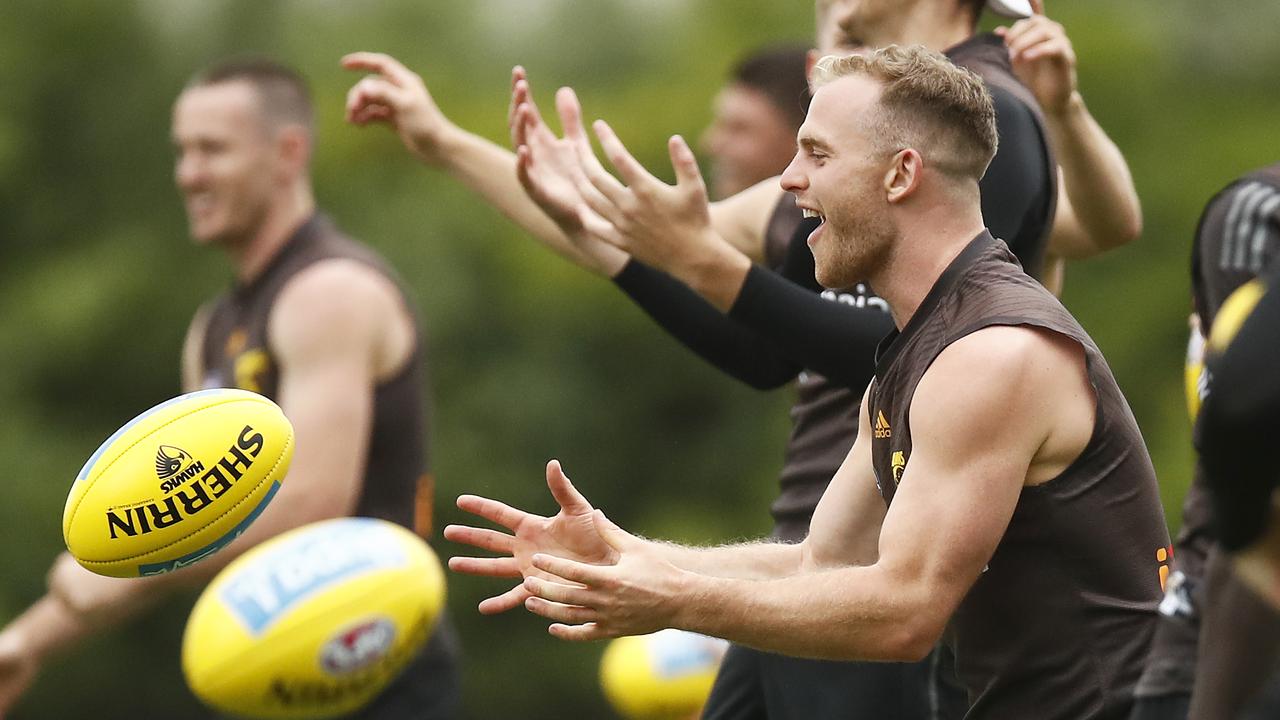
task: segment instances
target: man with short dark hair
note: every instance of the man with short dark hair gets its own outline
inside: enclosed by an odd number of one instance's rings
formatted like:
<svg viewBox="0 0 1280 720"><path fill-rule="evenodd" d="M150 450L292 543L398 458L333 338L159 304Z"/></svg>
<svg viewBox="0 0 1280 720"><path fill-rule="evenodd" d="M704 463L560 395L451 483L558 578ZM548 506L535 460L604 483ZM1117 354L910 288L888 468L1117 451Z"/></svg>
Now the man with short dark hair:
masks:
<svg viewBox="0 0 1280 720"><path fill-rule="evenodd" d="M718 199L728 197L776 175L788 163L793 152L795 132L804 120L808 97L806 48L797 46L769 48L752 53L736 64L727 83L716 95L712 120L700 138L700 145L710 161L711 196Z"/></svg>
<svg viewBox="0 0 1280 720"><path fill-rule="evenodd" d="M823 59L799 151L781 181L800 207L823 220L809 238L819 280L836 285L865 278L887 302L896 328L878 349L874 380L863 398L858 438L815 509L810 533L799 545L768 542L696 549L641 539L623 532L574 489L554 460L547 468L548 484L562 511L552 519L532 515L493 500L463 495L458 506L507 528L507 532L450 525L445 537L500 554L495 558L452 558L454 571L520 580L514 589L487 602L489 611L521 605L552 620L551 634L574 641L647 632L671 626L728 638L744 646L802 657L917 661L945 635L972 703L966 718L1116 719L1126 717L1152 629L1161 586L1154 550L1169 543L1154 474L1136 423L1099 350L1055 297L1022 271L1006 247L984 228L978 182L997 145L993 103L978 77L917 46L890 47L861 56ZM602 121L596 135L626 182L642 171ZM676 138L671 150L679 187L700 183L692 153ZM576 206L585 226L602 227L619 219L597 196ZM582 170L599 195L617 197L621 182L596 174L584 158Z"/></svg>
<svg viewBox="0 0 1280 720"><path fill-rule="evenodd" d="M430 533L429 511L430 486L425 457L424 353L410 303L393 272L372 250L346 237L316 208L309 175L313 141L311 105L304 81L292 70L266 59L228 61L198 74L182 92L174 105L172 135L176 151L175 180L184 200L191 237L199 245L216 248L229 256L236 276L229 291L199 309L190 327L181 360L184 390L235 386L275 398L292 422L298 439L289 476L270 506L231 545L199 563L165 575L121 580L91 574L64 552L51 569L49 593L0 633L0 714L15 701L49 653L72 646L97 631L141 614L176 589L202 586L234 558L263 540L308 523L349 514L376 517ZM426 648L387 689L352 718L455 718L460 701L453 632L444 621ZM165 708L146 708L140 701L135 710L146 717L168 716Z"/></svg>

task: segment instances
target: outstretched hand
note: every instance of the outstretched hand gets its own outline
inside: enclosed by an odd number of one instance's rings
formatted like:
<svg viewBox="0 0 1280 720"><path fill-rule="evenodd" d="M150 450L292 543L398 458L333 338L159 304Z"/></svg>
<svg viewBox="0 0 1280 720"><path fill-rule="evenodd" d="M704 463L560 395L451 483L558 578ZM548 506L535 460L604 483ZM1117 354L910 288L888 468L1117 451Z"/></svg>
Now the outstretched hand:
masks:
<svg viewBox="0 0 1280 720"><path fill-rule="evenodd" d="M608 565L591 564L541 551L532 557L533 566L544 574L526 576L522 587L530 595L524 602L528 610L556 622L548 627L551 634L564 640L581 641L649 633L675 625L682 595L687 592L685 582L689 575L661 557L653 545L624 531L597 510L591 515L595 530L616 556L616 561Z"/></svg>
<svg viewBox="0 0 1280 720"><path fill-rule="evenodd" d="M444 537L450 541L497 553L500 557L451 557L447 565L455 572L490 577L519 579L544 574L533 565L533 555L545 553L586 563L607 564L616 561L617 553L598 533L593 518L594 509L584 496L576 490L556 460L551 460L546 467L547 485L561 509L552 517L540 516L517 509L498 501L471 495L460 496L456 502L459 508L505 528L507 532L471 526L449 525L444 530ZM519 583L507 591L479 603L479 611L484 614L497 614L522 605L530 595L523 584Z"/></svg>
<svg viewBox="0 0 1280 720"><path fill-rule="evenodd" d="M593 129L608 160L618 173L619 179L607 172L590 151L590 144L577 146L580 165L590 185L583 197L587 207L580 216L588 231L643 261L665 270L683 279L689 279L685 273L706 257L708 249L725 244L712 230L707 190L693 153L680 135L669 138L668 149L676 180L676 185L668 185L648 172L632 155L606 121L596 120Z"/></svg>
<svg viewBox="0 0 1280 720"><path fill-rule="evenodd" d="M593 262L599 271L611 277L620 272L630 258L625 253L584 231L580 215L585 207L583 192L592 192L577 160L581 152L591 153L590 142L582 126L580 103L571 88L561 88L556 95L556 105L564 135L559 137L548 127L531 95L528 79L524 68L516 66L512 75L512 94L508 118L512 146L517 155L517 176L526 193L559 227L580 252Z"/></svg>
<svg viewBox="0 0 1280 720"><path fill-rule="evenodd" d="M1003 38L1008 48L1015 76L1032 92L1043 111L1050 115L1061 114L1069 108L1077 91L1078 81L1076 66L1077 60L1071 41L1062 25L1048 18L1044 13L1044 0L1031 0L1034 15L1019 21L1008 28L1000 27L994 31Z"/></svg>
<svg viewBox="0 0 1280 720"><path fill-rule="evenodd" d="M346 105L346 121L361 127L372 122L386 123L397 133L407 148L425 162L438 165L443 159L441 144L452 124L440 110L428 91L422 78L389 55L369 52L356 52L344 56L341 61L343 68L372 73L359 81L348 91Z"/></svg>
<svg viewBox="0 0 1280 720"><path fill-rule="evenodd" d="M512 145L517 155L517 175L527 193L568 235L577 236L582 228L579 216L583 200L581 192L588 185L578 163L578 146L584 145L590 153L590 144L582 127L580 103L571 88L561 88L556 95L556 105L564 134L563 138L557 137L544 120L532 96L525 70L517 65L512 74L512 95L508 119Z"/></svg>

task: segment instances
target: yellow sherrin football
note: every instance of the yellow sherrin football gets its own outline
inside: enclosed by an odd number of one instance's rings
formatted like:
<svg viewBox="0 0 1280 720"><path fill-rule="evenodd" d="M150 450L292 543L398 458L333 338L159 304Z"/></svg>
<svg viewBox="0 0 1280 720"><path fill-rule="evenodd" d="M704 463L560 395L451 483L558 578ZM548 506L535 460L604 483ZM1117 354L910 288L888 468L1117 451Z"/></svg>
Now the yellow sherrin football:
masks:
<svg viewBox="0 0 1280 720"><path fill-rule="evenodd" d="M81 565L98 574L119 577L135 577L162 573L199 561L235 540L274 497L288 469L294 446L292 425L275 403L255 393L231 389L213 389L186 394L161 404L137 416L105 441L85 464L73 484L64 510L63 531L67 548Z"/></svg>
<svg viewBox="0 0 1280 720"><path fill-rule="evenodd" d="M708 697L728 643L722 640L676 629L666 629L653 634L618 638L609 643L601 660L600 673L601 686L609 702L621 716L630 720L683 720L697 716Z"/></svg>
<svg viewBox="0 0 1280 720"><path fill-rule="evenodd" d="M183 640L182 663L187 683L198 698L222 713L251 718L317 718L349 714L371 701L417 655L433 628L446 596L443 570L433 551L415 534L395 524L371 518L344 518L319 522L289 531L247 552L227 566L202 593L189 618Z"/></svg>

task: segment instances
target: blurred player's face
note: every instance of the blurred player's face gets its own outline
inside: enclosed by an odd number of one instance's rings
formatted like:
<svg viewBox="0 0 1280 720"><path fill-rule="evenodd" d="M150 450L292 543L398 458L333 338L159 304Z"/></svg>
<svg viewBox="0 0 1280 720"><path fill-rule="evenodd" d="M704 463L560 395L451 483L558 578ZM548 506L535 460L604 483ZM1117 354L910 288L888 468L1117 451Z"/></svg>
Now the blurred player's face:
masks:
<svg viewBox="0 0 1280 720"><path fill-rule="evenodd" d="M274 136L261 116L255 91L249 84L235 81L186 89L178 99L174 107L172 132L176 155L175 181L183 197L192 238L199 244L243 245L262 223L270 207L279 176Z"/></svg>
<svg viewBox="0 0 1280 720"><path fill-rule="evenodd" d="M912 17L928 17L928 14L917 14L912 12L921 0L832 0L825 15L820 19L816 37L819 56L832 54L845 55L866 50L873 50L890 44L901 43L905 35L906 27Z"/></svg>
<svg viewBox="0 0 1280 720"><path fill-rule="evenodd" d="M795 129L781 110L776 107L762 91L735 82L721 90L716 99L713 120L701 138L702 148L711 158L711 191L714 198L725 198L777 174L787 165L795 150Z"/></svg>
<svg viewBox="0 0 1280 720"><path fill-rule="evenodd" d="M897 233L884 185L892 157L872 138L865 119L873 113L881 90L878 84L864 76L848 76L822 86L813 97L806 120L798 134L799 150L781 178L783 188L796 196L797 204L809 214L817 214L823 221L807 240L815 259L817 282L830 289L846 288L867 280L884 264Z"/></svg>

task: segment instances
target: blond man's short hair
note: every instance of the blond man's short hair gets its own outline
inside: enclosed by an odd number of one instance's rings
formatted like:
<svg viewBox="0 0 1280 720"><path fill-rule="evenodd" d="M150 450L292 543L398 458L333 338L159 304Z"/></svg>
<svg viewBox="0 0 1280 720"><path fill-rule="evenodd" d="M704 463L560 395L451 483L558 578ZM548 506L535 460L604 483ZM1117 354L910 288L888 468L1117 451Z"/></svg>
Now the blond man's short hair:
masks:
<svg viewBox="0 0 1280 720"><path fill-rule="evenodd" d="M826 56L817 63L811 75L815 91L822 86L848 76L865 76L883 86L875 111L869 119L871 135L884 150L894 152L908 148L918 150L927 165L953 177L980 180L997 149L998 141L992 98L983 81L973 72L957 66L941 54L922 47L891 45L868 54L847 56Z"/></svg>

